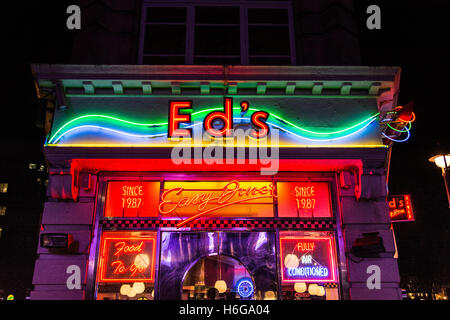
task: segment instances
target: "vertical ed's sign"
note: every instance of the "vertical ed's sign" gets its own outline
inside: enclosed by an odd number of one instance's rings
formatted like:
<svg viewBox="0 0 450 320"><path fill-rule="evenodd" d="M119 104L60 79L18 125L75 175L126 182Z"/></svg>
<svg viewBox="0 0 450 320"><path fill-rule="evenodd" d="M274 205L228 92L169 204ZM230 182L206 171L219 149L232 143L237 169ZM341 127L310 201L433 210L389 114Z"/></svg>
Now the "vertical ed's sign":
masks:
<svg viewBox="0 0 450 320"><path fill-rule="evenodd" d="M333 239L331 236L314 237L303 237L281 237L280 240L281 259L280 264L282 267L282 282L334 282L337 280L335 266L335 257Z"/></svg>
<svg viewBox="0 0 450 320"><path fill-rule="evenodd" d="M153 282L154 278L156 243L156 237L151 235L147 236L135 236L130 233L107 232L103 234L101 242L99 264L99 281L102 282Z"/></svg>

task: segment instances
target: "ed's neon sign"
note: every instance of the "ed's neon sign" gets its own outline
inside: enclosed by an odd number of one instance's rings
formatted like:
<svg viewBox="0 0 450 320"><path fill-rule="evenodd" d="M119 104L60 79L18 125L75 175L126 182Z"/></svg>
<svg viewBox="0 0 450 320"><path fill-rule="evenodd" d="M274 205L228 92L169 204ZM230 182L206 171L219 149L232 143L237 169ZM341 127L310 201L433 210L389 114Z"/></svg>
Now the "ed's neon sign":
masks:
<svg viewBox="0 0 450 320"><path fill-rule="evenodd" d="M196 208L197 213L177 224L177 227L181 227L198 218L216 210L236 204L256 199L277 197L275 190L275 186L272 184L266 185L259 187L251 186L242 188L238 180L233 180L225 185L217 196L212 192L197 193L193 196L189 197L176 197L182 194L184 188L180 187L169 189L163 192L161 196L161 201L159 205L159 210L162 215L167 215L173 213L176 209L191 206L197 207ZM208 207L208 205L213 205L213 207Z"/></svg>
<svg viewBox="0 0 450 320"><path fill-rule="evenodd" d="M213 111L206 116L203 121L203 128L208 134L214 137L226 137L231 135L233 128L233 98L224 98L224 111ZM191 123L192 101L170 101L169 106L168 138L192 138L192 128L179 128L182 123ZM269 116L269 113L262 111L256 111L251 116L251 122L254 128L250 132L250 136L257 139L266 137L269 133L269 127L266 122ZM248 111L249 106L248 102L244 101L241 104L241 111L244 112ZM219 119L222 124L220 129L214 128L214 122Z"/></svg>

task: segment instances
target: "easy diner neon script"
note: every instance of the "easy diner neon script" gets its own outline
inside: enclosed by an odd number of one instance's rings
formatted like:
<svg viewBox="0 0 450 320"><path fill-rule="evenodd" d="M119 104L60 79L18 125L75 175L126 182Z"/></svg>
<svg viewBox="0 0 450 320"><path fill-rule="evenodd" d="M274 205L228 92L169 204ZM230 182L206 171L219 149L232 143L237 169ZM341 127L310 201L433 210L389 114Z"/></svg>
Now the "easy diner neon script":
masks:
<svg viewBox="0 0 450 320"><path fill-rule="evenodd" d="M239 181L233 180L226 184L219 196L213 196L213 192L199 193L192 197L183 197L180 199L175 201L166 199L172 194L179 195L185 190L182 187L174 188L164 191L161 196L161 201L159 205L159 210L162 215L166 215L170 214L177 209L191 205L196 205L198 213L188 218L177 224L178 228L209 213L222 208L247 201L256 199L277 197L275 190L275 186L272 184L268 185L270 186L241 188ZM216 200L217 200L217 206L206 209L207 205ZM169 210L163 210L164 205L173 205ZM239 199L234 201L230 201L235 196L239 196Z"/></svg>

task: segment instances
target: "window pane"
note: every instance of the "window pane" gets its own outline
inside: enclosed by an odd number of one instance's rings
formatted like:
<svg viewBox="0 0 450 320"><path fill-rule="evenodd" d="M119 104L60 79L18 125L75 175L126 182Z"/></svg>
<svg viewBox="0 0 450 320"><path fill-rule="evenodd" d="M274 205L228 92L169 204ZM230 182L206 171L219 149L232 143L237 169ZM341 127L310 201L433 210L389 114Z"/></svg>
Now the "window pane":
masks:
<svg viewBox="0 0 450 320"><path fill-rule="evenodd" d="M195 33L195 55L240 55L240 27L233 27L201 26L196 28Z"/></svg>
<svg viewBox="0 0 450 320"><path fill-rule="evenodd" d="M239 7L197 7L195 13L195 17L196 23L221 24L239 24L240 22Z"/></svg>
<svg viewBox="0 0 450 320"><path fill-rule="evenodd" d="M289 31L288 27L277 27L255 26L249 26L249 51L250 55L290 55Z"/></svg>
<svg viewBox="0 0 450 320"><path fill-rule="evenodd" d="M186 32L186 25L147 25L146 30L144 48L144 54L184 54L185 50Z"/></svg>
<svg viewBox="0 0 450 320"><path fill-rule="evenodd" d="M254 8L248 10L248 24L257 23L283 24L288 24L288 9L259 8Z"/></svg>
<svg viewBox="0 0 450 320"><path fill-rule="evenodd" d="M147 16L146 18L147 22L186 22L186 8L180 7L163 8L155 7L148 7L147 10Z"/></svg>
<svg viewBox="0 0 450 320"><path fill-rule="evenodd" d="M6 206L0 206L0 216L4 216L6 213Z"/></svg>
<svg viewBox="0 0 450 320"><path fill-rule="evenodd" d="M185 63L185 57L183 56L144 56L143 59L143 64L156 65L184 65Z"/></svg>

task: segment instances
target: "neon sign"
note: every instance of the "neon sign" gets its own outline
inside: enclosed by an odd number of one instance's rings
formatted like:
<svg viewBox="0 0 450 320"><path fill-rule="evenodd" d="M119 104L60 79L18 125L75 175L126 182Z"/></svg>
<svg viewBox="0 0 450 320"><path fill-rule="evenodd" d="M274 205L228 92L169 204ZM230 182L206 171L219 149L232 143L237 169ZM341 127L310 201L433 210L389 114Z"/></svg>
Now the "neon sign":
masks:
<svg viewBox="0 0 450 320"><path fill-rule="evenodd" d="M323 237L281 237L280 242L282 273L282 282L336 282L335 256L332 236L325 236Z"/></svg>
<svg viewBox="0 0 450 320"><path fill-rule="evenodd" d="M310 218L321 217L332 217L329 188L328 183L324 182L278 182L277 185L279 198L278 205L280 217L306 217Z"/></svg>
<svg viewBox="0 0 450 320"><path fill-rule="evenodd" d="M415 221L415 218L413 213L410 195L392 195L387 197L389 207L389 211L390 217L392 222Z"/></svg>
<svg viewBox="0 0 450 320"><path fill-rule="evenodd" d="M105 217L157 217L157 206L159 194L160 183L156 182L126 181L109 181L108 185L105 208Z"/></svg>
<svg viewBox="0 0 450 320"><path fill-rule="evenodd" d="M99 281L104 282L124 282L128 281L153 282L154 276L155 249L156 245L156 237L152 236L143 236L119 235L112 232L110 233L104 233L101 242L99 264Z"/></svg>
<svg viewBox="0 0 450 320"><path fill-rule="evenodd" d="M265 183L258 185L253 185L241 186L240 181L234 180L227 183L217 191L211 191L199 193L197 192L189 196L182 196L185 188L178 187L165 190L161 195L161 201L159 205L159 211L164 216L176 213L176 210L180 209L189 208L190 213L195 212L192 216L178 223L176 227L182 227L190 222L207 214L236 204L245 203L250 203L255 200L260 199L272 199L277 197L275 190L275 186L271 183Z"/></svg>

